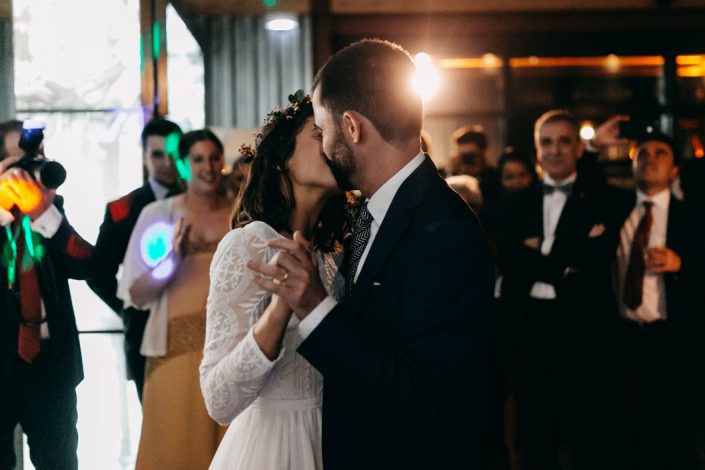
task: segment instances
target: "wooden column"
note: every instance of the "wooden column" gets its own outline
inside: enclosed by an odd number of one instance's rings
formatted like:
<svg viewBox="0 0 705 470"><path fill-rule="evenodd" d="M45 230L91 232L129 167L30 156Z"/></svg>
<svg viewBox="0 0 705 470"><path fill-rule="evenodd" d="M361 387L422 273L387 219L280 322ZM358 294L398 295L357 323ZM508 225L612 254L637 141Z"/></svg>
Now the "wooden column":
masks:
<svg viewBox="0 0 705 470"><path fill-rule="evenodd" d="M318 71L333 53L333 17L330 6L330 0L311 0L311 6L313 41L313 56L314 74Z"/></svg>
<svg viewBox="0 0 705 470"><path fill-rule="evenodd" d="M166 45L166 7L169 0L140 0L141 68L141 99L144 122L148 122L151 118L163 116L168 113Z"/></svg>

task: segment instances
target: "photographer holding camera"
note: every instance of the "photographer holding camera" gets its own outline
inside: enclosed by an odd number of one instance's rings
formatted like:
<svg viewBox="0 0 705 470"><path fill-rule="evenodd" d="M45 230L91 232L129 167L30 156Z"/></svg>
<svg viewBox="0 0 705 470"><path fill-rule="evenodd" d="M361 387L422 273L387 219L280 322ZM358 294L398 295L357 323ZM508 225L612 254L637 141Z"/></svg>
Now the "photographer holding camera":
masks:
<svg viewBox="0 0 705 470"><path fill-rule="evenodd" d="M45 168L54 167L49 172L63 172L63 167L36 153L41 143L41 131L24 129L20 145L26 153L23 157L6 157L0 160L0 245L2 252L0 269L0 469L14 469L16 461L14 450L14 429L19 422L28 438L31 461L37 469L59 468L77 469L76 387L83 378L81 354L76 323L67 279L85 279L92 270L92 248L69 224L62 210L62 198L56 195L56 187L63 181L63 177L50 182Z"/></svg>

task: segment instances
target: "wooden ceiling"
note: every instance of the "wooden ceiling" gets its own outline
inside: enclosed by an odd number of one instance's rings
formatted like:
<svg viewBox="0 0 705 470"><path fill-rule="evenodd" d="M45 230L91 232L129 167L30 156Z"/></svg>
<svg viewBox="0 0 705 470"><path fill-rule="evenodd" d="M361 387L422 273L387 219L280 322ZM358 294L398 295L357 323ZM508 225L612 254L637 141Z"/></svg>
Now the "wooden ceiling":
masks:
<svg viewBox="0 0 705 470"><path fill-rule="evenodd" d="M407 14L440 13L469 13L545 11L610 10L667 8L696 8L705 6L704 0L357 0L327 0L331 13L336 15L355 14ZM310 12L313 4L322 2L315 0L271 0L267 2L263 0L172 0L172 2L183 15L233 15L260 14L272 10L265 7L265 3L277 3L275 10L302 13Z"/></svg>
<svg viewBox="0 0 705 470"><path fill-rule="evenodd" d="M651 9L667 7L671 9L692 8L705 8L705 0L327 0L332 14L340 15L351 14L375 14L476 13L544 11L607 10ZM272 10L265 7L265 0L172 0L172 2L183 15L242 15L261 14ZM300 13L310 12L314 3L322 3L317 0L268 0L277 4L275 10ZM10 17L12 0L0 0L0 18Z"/></svg>

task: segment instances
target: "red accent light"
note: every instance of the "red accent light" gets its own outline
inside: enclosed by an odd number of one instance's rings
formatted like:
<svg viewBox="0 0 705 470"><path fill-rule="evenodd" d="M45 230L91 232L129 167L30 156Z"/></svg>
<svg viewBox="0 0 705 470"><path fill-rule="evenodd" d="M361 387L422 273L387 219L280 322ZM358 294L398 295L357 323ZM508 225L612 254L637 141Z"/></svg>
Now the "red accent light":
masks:
<svg viewBox="0 0 705 470"><path fill-rule="evenodd" d="M78 259L85 259L91 256L93 252L93 247L79 236L73 233L69 238L67 244L67 251L69 255L73 258Z"/></svg>
<svg viewBox="0 0 705 470"><path fill-rule="evenodd" d="M108 209L113 222L119 222L125 219L129 214L131 202L130 198L124 198L114 201L108 204Z"/></svg>

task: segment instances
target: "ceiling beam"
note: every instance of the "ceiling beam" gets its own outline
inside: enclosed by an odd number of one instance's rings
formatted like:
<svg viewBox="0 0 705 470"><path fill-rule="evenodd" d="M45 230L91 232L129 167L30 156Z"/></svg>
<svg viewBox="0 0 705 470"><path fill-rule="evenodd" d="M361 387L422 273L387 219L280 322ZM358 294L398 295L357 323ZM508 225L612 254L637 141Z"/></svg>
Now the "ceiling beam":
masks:
<svg viewBox="0 0 705 470"><path fill-rule="evenodd" d="M305 14L311 10L311 0L275 0L276 8L266 8L264 0L170 0L173 5L182 15L193 16L199 15L206 16L235 15L259 15L273 11L279 11Z"/></svg>

